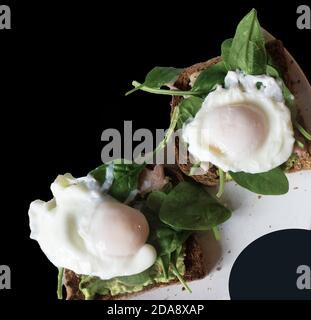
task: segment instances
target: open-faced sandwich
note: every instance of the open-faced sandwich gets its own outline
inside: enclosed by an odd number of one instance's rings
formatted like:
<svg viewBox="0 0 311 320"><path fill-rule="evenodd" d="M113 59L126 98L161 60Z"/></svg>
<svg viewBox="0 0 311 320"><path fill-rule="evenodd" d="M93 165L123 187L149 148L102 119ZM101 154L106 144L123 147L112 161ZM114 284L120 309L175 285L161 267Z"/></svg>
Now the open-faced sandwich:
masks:
<svg viewBox="0 0 311 320"><path fill-rule="evenodd" d="M207 271L203 252L195 235L195 231L212 230L230 217L231 212L211 196L198 184L193 181L184 181L183 175L175 168L159 166L146 167L146 165L130 164L123 161L115 161L108 164L104 164L92 171L85 177L77 179L68 174L58 176L51 186L54 198L48 202L37 200L31 203L29 211L31 238L36 240L47 257L59 270L59 279L58 296L62 298L62 283L66 287L67 299L122 299L155 287L164 286L180 281L184 287L190 291L187 282L205 277Z"/></svg>
<svg viewBox="0 0 311 320"><path fill-rule="evenodd" d="M151 93L172 95L172 127L179 132L179 138L176 144L176 161L183 172L202 184L209 186L219 185L218 197L222 194L225 181L232 180L243 187L258 194L278 195L286 193L289 188L285 173L288 172L311 168L311 134L304 129L303 120L297 109L288 72L288 64L282 42L278 40L266 41L258 20L256 10L252 9L240 22L232 39L227 39L222 43L220 56L184 69L156 67L149 72L143 84L133 81L134 88L128 94L137 90L143 90ZM181 145L187 151L181 158ZM170 89L163 89L164 85Z"/></svg>

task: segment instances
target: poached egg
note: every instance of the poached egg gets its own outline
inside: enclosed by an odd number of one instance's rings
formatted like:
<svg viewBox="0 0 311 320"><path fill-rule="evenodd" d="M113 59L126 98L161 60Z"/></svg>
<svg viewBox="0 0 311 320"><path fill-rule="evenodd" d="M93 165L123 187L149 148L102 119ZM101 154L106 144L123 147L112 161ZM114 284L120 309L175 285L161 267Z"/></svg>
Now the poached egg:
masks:
<svg viewBox="0 0 311 320"><path fill-rule="evenodd" d="M291 119L290 110L285 104L280 83L273 78L265 75L256 76L246 75L239 71L235 72L229 71L225 77L224 86L217 86L215 90L209 93L205 99L200 109L192 120L185 124L182 130L182 138L188 145L188 150L192 158L201 163L202 168L207 170L210 162L225 171L256 173L268 171L284 163L291 155L295 139Z"/></svg>
<svg viewBox="0 0 311 320"><path fill-rule="evenodd" d="M48 202L37 200L31 203L29 211L31 238L37 240L42 250L53 264L58 267L63 267L71 270L78 274L96 276L102 279L108 279L118 276L125 276L140 273L153 265L156 259L156 252L153 246L146 243L149 233L148 223L144 215L138 210L119 202L107 194L102 193L95 180L91 177L87 177L76 179L70 174L65 174L57 177L51 187L54 198Z"/></svg>

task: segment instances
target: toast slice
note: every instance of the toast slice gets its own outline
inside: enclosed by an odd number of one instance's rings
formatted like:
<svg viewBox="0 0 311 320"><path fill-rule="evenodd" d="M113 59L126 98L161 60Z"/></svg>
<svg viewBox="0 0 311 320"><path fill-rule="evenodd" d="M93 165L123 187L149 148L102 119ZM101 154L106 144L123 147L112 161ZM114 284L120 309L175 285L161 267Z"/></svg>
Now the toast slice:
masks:
<svg viewBox="0 0 311 320"><path fill-rule="evenodd" d="M185 243L185 261L186 270L184 278L187 282L204 278L207 274L207 270L205 261L203 251L199 243L193 234ZM85 300L83 293L79 290L79 286L80 280L79 276L70 270L66 269L64 273L64 284L66 288L67 296L67 300ZM142 291L133 293L129 293L112 296L110 295L96 296L94 300L119 300L131 298L150 290L157 288L164 287L178 282L177 278L167 283L156 283L146 286Z"/></svg>
<svg viewBox="0 0 311 320"><path fill-rule="evenodd" d="M267 42L266 49L281 72L284 82L294 95L293 88L288 72L288 66L284 48L282 42L279 40L274 40ZM304 144L304 148L295 145L294 152L294 158L293 165L289 170L289 172L311 169L311 143L307 141L296 129L295 134L295 138ZM180 90L190 90L191 86L190 84L199 72L222 60L222 57L216 57L204 62L195 64L187 68L183 71L175 82L174 86ZM195 180L200 183L207 186L216 186L219 180L217 168L215 166L211 166L207 173L203 175L196 175L190 176ZM176 161L179 167L184 174L189 175L191 168L193 164L189 160L189 153L188 156L188 160L187 164L178 164L179 154L178 139L176 139L175 152ZM171 103L172 112L184 97L177 96L173 96ZM303 126L303 120L298 112L297 118Z"/></svg>

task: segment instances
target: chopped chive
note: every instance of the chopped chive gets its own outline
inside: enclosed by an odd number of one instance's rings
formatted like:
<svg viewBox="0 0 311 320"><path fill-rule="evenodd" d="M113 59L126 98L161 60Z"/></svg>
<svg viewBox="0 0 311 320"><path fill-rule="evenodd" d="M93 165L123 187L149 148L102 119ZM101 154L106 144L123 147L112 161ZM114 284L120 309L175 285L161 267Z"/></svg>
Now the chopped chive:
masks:
<svg viewBox="0 0 311 320"><path fill-rule="evenodd" d="M256 82L256 87L259 91L263 85L263 83L261 82Z"/></svg>

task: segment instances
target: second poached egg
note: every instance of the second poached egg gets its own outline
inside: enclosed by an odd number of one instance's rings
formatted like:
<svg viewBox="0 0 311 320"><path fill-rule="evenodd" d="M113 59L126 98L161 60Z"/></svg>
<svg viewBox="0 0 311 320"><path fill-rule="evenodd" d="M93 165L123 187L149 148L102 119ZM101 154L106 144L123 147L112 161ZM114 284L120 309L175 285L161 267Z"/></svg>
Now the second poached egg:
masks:
<svg viewBox="0 0 311 320"><path fill-rule="evenodd" d="M273 78L265 75L257 76L251 76L238 72L229 71L225 79L225 87L218 86L215 91L208 94L194 119L184 125L182 132L182 138L188 145L188 151L195 160L204 163L211 163L225 171L256 173L268 171L284 163L290 156L293 150L294 136L289 108L285 105L280 84Z"/></svg>

